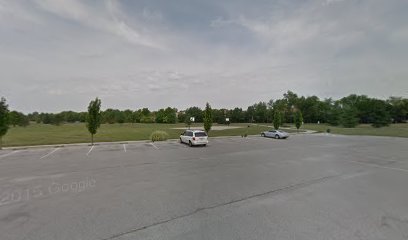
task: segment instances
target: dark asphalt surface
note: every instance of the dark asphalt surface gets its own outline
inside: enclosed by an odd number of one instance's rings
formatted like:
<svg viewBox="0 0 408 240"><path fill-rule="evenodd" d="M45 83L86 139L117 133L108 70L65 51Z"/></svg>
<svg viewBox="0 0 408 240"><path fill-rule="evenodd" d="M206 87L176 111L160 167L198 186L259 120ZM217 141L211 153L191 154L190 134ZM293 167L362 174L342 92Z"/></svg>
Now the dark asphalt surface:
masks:
<svg viewBox="0 0 408 240"><path fill-rule="evenodd" d="M177 142L117 144L95 146L92 150L87 146L20 150L14 152L7 150L0 151L0 240L14 240L83 239L89 240L118 239L264 239L295 240L344 239L391 240L408 239L408 139L399 138L321 135L295 135L286 140L265 139L259 137L210 139L209 146L190 148Z"/></svg>

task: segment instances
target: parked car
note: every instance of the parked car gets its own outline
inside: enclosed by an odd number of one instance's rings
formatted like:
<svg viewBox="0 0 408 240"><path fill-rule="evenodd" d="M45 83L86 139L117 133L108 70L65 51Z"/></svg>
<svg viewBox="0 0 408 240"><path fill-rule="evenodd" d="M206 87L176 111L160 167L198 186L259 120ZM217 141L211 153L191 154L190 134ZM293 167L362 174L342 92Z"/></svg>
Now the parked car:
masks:
<svg viewBox="0 0 408 240"><path fill-rule="evenodd" d="M286 132L279 130L270 130L268 131L262 132L261 135L263 137L269 137L279 139L285 139L289 137L289 134Z"/></svg>
<svg viewBox="0 0 408 240"><path fill-rule="evenodd" d="M180 138L180 142L188 144L190 147L194 145L201 145L206 146L207 143L208 145L208 137L206 132L201 130L186 130L185 132L181 134Z"/></svg>

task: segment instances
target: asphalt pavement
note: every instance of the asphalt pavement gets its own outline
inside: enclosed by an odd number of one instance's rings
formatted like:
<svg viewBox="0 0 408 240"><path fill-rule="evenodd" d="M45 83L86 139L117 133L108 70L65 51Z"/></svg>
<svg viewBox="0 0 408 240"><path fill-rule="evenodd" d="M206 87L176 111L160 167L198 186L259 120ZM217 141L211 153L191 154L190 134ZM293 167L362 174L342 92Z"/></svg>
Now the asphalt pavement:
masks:
<svg viewBox="0 0 408 240"><path fill-rule="evenodd" d="M241 138L231 137L211 139L207 147L189 147L175 141L151 143L147 142L103 145L11 150L0 151L0 240L13 240L84 239L88 240L169 239L258 239L301 240L408 239L408 139L401 138L329 135L323 134L303 134L280 140L257 137Z"/></svg>

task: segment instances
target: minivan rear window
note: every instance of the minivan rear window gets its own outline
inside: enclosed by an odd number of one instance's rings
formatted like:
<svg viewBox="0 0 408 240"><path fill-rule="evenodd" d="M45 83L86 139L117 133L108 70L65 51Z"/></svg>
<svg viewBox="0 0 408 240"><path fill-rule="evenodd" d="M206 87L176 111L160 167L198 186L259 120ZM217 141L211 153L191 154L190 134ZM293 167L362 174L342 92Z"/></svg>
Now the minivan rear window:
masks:
<svg viewBox="0 0 408 240"><path fill-rule="evenodd" d="M208 135L204 132L196 132L195 135L197 137L204 137Z"/></svg>

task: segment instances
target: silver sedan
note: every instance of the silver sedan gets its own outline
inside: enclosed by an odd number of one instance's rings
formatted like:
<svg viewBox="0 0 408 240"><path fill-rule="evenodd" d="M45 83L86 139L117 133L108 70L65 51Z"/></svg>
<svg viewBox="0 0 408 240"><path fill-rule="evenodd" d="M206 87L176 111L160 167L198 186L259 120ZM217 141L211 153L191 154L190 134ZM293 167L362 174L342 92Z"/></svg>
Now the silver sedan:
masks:
<svg viewBox="0 0 408 240"><path fill-rule="evenodd" d="M262 132L261 135L263 137L269 137L279 139L285 139L289 137L289 134L286 132L279 130L270 130L268 131Z"/></svg>

